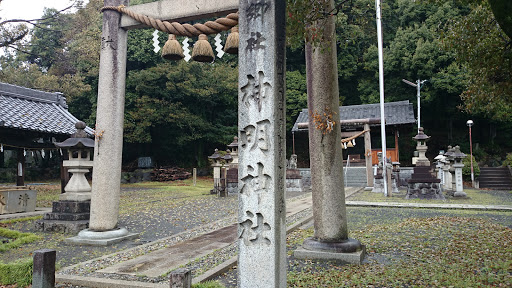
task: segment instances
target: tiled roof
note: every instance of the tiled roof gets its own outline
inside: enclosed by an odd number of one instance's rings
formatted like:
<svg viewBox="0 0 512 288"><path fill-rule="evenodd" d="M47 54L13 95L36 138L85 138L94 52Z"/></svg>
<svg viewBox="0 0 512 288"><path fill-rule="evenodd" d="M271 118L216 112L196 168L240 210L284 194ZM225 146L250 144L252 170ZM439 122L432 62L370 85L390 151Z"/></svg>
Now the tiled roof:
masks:
<svg viewBox="0 0 512 288"><path fill-rule="evenodd" d="M386 125L396 125L411 124L416 122L414 115L413 104L408 101L389 102L384 104L385 106L384 110L385 114ZM362 119L369 118L380 118L380 103L370 104L344 106L339 106L340 120ZM308 122L308 109L303 109L300 113L292 129L292 132L308 130L306 129L298 129L298 123L303 123Z"/></svg>
<svg viewBox="0 0 512 288"><path fill-rule="evenodd" d="M68 112L65 97L60 93L50 93L0 82L0 126L9 128L34 131L53 134L71 134L76 132L75 123L79 121L78 119ZM94 131L87 126L85 130L89 135L93 135Z"/></svg>

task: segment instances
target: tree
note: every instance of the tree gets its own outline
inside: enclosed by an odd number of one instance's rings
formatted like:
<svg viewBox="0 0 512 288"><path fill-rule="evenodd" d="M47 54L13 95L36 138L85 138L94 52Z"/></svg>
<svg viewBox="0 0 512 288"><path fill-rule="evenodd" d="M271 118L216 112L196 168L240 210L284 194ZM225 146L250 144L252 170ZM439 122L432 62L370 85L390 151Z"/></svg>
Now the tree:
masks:
<svg viewBox="0 0 512 288"><path fill-rule="evenodd" d="M144 70L129 72L127 81L125 129L125 141L132 144L143 148L148 155L158 155L161 162L185 165L193 162L200 167L206 165L206 153L219 146L225 146L231 142L237 131L237 69L223 63L218 63L207 65L192 62L188 63L182 62L176 63L166 62Z"/></svg>
<svg viewBox="0 0 512 288"><path fill-rule="evenodd" d="M37 27L46 21L50 21L54 20L58 17L64 12L69 10L74 7L80 7L83 1L74 1L74 3L63 9L58 11L53 8L53 13L46 13L42 18L36 19L0 19L0 48L10 48L17 49L17 44L25 38L29 34L30 30L27 26L33 26Z"/></svg>
<svg viewBox="0 0 512 288"><path fill-rule="evenodd" d="M457 61L467 74L468 79L464 92L460 95L464 102L463 109L472 114L481 114L498 121L511 121L512 107L512 52L510 48L511 39L499 27L488 4L484 3L473 7L471 13L465 17L460 17L453 20L445 33L444 42L445 49L454 53Z"/></svg>

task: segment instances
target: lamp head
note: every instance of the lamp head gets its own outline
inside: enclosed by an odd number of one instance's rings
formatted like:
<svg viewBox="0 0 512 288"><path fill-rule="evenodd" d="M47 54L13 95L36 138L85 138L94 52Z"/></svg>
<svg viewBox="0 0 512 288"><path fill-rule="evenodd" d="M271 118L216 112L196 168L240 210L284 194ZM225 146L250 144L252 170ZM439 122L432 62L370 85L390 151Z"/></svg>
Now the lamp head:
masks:
<svg viewBox="0 0 512 288"><path fill-rule="evenodd" d="M469 127L473 126L474 122L472 120L468 120L466 123L467 126Z"/></svg>

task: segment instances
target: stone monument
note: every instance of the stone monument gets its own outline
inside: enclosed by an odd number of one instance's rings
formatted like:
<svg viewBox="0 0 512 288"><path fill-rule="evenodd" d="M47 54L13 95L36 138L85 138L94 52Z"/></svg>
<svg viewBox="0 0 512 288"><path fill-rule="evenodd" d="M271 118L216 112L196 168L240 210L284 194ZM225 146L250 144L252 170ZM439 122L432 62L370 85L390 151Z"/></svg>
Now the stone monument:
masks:
<svg viewBox="0 0 512 288"><path fill-rule="evenodd" d="M68 168L68 172L73 174L64 189L65 193L61 194L58 201L52 203L52 212L44 215L43 219L36 222L36 229L43 231L47 231L71 233L80 231L88 228L90 213L91 187L85 176L93 166L93 161L91 161L91 152L94 147L94 140L89 138L85 130L86 124L80 121L75 124L77 131L71 137L60 143L54 143L59 148L68 150L69 159L63 161L63 166Z"/></svg>
<svg viewBox="0 0 512 288"><path fill-rule="evenodd" d="M238 262L238 287L286 287L287 264L286 259L286 246L285 199L284 195L286 159L285 154L286 119L285 114L285 37L286 1L265 0L240 1L239 12L239 90L238 95L239 167L238 244L239 251Z"/></svg>
<svg viewBox="0 0 512 288"><path fill-rule="evenodd" d="M453 166L455 171L455 191L453 195L455 197L467 197L467 195L463 190L463 184L462 169L465 165L461 162L466 156L466 154L462 153L459 146L455 146L453 155L451 156L454 158L454 162Z"/></svg>
<svg viewBox="0 0 512 288"><path fill-rule="evenodd" d="M25 186L0 186L0 214L7 214L23 212L31 212L35 211L36 203L37 191L31 190Z"/></svg>
<svg viewBox="0 0 512 288"><path fill-rule="evenodd" d="M423 127L419 127L419 132L413 139L417 141L417 150L419 154L411 179L408 180L408 186L406 199L413 199L417 198L424 199L446 199L442 193L440 185L441 180L434 177L430 171L430 161L427 159L425 154L428 148L425 142L431 137L424 134Z"/></svg>

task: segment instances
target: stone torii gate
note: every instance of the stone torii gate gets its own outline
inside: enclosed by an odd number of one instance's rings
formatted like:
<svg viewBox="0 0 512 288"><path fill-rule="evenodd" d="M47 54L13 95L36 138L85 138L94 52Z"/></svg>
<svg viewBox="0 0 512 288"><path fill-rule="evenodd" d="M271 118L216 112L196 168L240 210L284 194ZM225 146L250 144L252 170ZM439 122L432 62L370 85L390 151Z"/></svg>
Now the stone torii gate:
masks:
<svg viewBox="0 0 512 288"><path fill-rule="evenodd" d="M165 21L188 21L227 14L239 10L239 136L240 140L239 153L239 236L238 287L286 287L285 216L284 183L285 179L285 41L285 0L166 0L156 2L128 7L132 11ZM80 232L73 242L86 243L97 241L107 242L131 236L128 231L117 228L119 208L124 112L127 40L127 30L144 26L116 11L106 10L104 14L100 58L94 170L92 190L90 228ZM128 5L128 0L104 0L104 6Z"/></svg>

